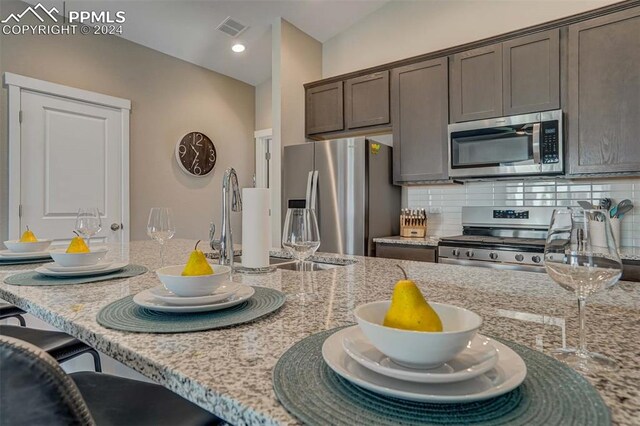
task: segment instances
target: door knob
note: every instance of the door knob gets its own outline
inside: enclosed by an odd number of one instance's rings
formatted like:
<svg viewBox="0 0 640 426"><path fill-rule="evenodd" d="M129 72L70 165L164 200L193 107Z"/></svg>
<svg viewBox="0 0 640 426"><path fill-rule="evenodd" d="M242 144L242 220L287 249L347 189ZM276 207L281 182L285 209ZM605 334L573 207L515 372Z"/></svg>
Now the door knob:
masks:
<svg viewBox="0 0 640 426"><path fill-rule="evenodd" d="M120 229L121 227L121 225L116 223L112 223L110 227L112 231L116 231Z"/></svg>

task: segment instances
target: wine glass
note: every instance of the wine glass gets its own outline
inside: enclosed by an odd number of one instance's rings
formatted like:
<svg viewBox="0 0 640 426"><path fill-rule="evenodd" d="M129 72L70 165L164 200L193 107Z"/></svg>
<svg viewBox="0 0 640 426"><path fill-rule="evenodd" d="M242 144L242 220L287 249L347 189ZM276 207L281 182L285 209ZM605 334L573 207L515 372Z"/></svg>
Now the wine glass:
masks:
<svg viewBox="0 0 640 426"><path fill-rule="evenodd" d="M160 245L160 266L164 267L164 244L175 235L175 227L173 223L171 208L162 207L153 207L150 211L147 227L147 234L153 239L157 241Z"/></svg>
<svg viewBox="0 0 640 426"><path fill-rule="evenodd" d="M585 326L586 316L586 302L588 297L615 284L622 275L622 265L617 249L608 215L606 210L592 210L577 208L554 209L545 247L545 268L550 277L563 288L575 292L578 299L579 331L579 348L563 348L553 352L554 357L583 372L591 372L608 371L616 368L616 362L603 355L587 351Z"/></svg>
<svg viewBox="0 0 640 426"><path fill-rule="evenodd" d="M78 211L75 224L75 230L86 239L88 248L90 249L90 241L91 237L99 232L102 228L100 213L98 208L80 208Z"/></svg>
<svg viewBox="0 0 640 426"><path fill-rule="evenodd" d="M282 242L283 247L301 264L313 255L320 245L320 238L317 220L315 210L306 208L289 208L287 212L283 231Z"/></svg>

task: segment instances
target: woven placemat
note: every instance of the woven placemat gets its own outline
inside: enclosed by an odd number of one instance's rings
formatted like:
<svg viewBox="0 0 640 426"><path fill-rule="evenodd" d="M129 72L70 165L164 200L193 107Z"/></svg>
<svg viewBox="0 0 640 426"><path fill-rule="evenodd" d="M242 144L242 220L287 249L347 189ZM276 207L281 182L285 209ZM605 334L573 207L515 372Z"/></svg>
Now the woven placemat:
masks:
<svg viewBox="0 0 640 426"><path fill-rule="evenodd" d="M385 397L352 384L334 373L323 360L321 351L325 339L338 330L334 329L310 336L295 344L278 360L273 373L273 385L277 398L290 413L306 424L313 425L327 424L338 425L460 425L464 424L485 425L547 425L574 424L583 426L592 425L607 425L611 423L609 410L596 390L577 372L548 356L518 344L500 339L496 339L511 348L523 358L527 366L527 377L521 386L506 394L489 400L462 404L440 404L416 402Z"/></svg>
<svg viewBox="0 0 640 426"><path fill-rule="evenodd" d="M11 260L0 260L0 266L8 265L24 265L29 264L44 263L48 263L52 262L52 258L47 258L43 259L33 259Z"/></svg>
<svg viewBox="0 0 640 426"><path fill-rule="evenodd" d="M176 333L193 332L228 327L252 321L277 310L284 304L286 297L282 292L264 287L254 287L255 293L250 299L236 306L217 311L196 313L169 313L155 311L140 307L133 302L133 295L118 300L101 309L97 317L97 322L105 327L123 331L151 333Z"/></svg>
<svg viewBox="0 0 640 426"><path fill-rule="evenodd" d="M102 275L98 275L81 277L54 277L46 276L34 271L16 274L10 276L4 279L4 283L12 285L23 286L43 286L66 285L82 284L110 280L115 279L132 277L146 273L149 270L143 266L130 264L121 270Z"/></svg>

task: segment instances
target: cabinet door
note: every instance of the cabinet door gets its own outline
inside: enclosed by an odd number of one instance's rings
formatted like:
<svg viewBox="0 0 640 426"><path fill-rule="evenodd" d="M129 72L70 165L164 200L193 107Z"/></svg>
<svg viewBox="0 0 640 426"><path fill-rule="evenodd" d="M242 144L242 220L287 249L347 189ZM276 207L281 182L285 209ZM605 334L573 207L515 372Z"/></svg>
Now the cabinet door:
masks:
<svg viewBox="0 0 640 426"><path fill-rule="evenodd" d="M496 44L452 55L452 63L450 87L451 103L451 122L459 122L498 117L503 116L502 94L503 90L502 77L502 48L500 44Z"/></svg>
<svg viewBox="0 0 640 426"><path fill-rule="evenodd" d="M505 116L555 109L560 108L560 64L559 28L507 41L503 45L503 106Z"/></svg>
<svg viewBox="0 0 640 426"><path fill-rule="evenodd" d="M346 128L351 129L377 125L388 124L390 119L389 112L389 72L387 70L356 78L350 79L345 82Z"/></svg>
<svg viewBox="0 0 640 426"><path fill-rule="evenodd" d="M447 58L440 58L393 69L391 80L393 133L393 159L394 183L402 183L446 179L448 175L447 158L448 90Z"/></svg>
<svg viewBox="0 0 640 426"><path fill-rule="evenodd" d="M313 134L344 130L343 105L343 82L337 82L311 88L307 89L306 94L306 132L308 135Z"/></svg>
<svg viewBox="0 0 640 426"><path fill-rule="evenodd" d="M569 97L568 120L569 174L609 172L640 172L640 6L627 10L575 24L569 27L569 52L568 69Z"/></svg>

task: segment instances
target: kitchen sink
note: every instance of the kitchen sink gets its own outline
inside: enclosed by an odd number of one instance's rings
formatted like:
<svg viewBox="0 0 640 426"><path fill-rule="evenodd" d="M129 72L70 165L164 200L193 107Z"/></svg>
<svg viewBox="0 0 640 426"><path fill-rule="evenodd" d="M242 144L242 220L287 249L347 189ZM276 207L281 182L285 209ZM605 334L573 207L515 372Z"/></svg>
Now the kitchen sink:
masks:
<svg viewBox="0 0 640 426"><path fill-rule="evenodd" d="M320 271L332 269L339 267L351 265L358 262L356 260L340 258L315 256L310 257L311 262L308 262L303 266L299 264L285 252L279 252L271 252L276 254L269 257L269 263L270 267L274 267L280 269L296 271ZM217 260L219 254L210 252L205 255L207 258ZM241 255L236 255L234 258L234 265L240 265L242 261Z"/></svg>

